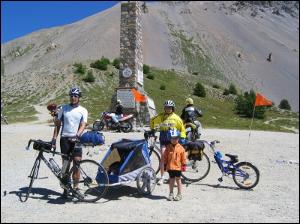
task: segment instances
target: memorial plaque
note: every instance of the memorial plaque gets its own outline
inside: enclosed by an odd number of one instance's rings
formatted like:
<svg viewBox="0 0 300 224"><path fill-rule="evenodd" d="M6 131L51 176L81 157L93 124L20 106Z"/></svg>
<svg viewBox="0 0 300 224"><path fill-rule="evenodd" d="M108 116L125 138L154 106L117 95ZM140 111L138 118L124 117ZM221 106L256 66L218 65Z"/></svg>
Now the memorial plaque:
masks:
<svg viewBox="0 0 300 224"><path fill-rule="evenodd" d="M138 70L137 82L141 85L143 86L143 72L140 70Z"/></svg>
<svg viewBox="0 0 300 224"><path fill-rule="evenodd" d="M133 92L132 94L131 89L118 89L117 92L117 99L121 100L122 104L125 108L135 108L135 102Z"/></svg>
<svg viewBox="0 0 300 224"><path fill-rule="evenodd" d="M122 73L123 77L128 78L132 75L132 70L129 68L125 68Z"/></svg>
<svg viewBox="0 0 300 224"><path fill-rule="evenodd" d="M155 110L156 109L155 106L154 101L148 96L147 95L147 99L148 105L149 107Z"/></svg>

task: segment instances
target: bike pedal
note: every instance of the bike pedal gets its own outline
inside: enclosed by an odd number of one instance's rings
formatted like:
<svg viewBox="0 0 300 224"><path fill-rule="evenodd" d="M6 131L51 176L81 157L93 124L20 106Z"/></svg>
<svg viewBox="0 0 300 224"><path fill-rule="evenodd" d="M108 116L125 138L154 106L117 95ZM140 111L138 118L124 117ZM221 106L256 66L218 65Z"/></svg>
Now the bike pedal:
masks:
<svg viewBox="0 0 300 224"><path fill-rule="evenodd" d="M217 181L222 182L223 180L223 178L221 177L217 179L219 180Z"/></svg>

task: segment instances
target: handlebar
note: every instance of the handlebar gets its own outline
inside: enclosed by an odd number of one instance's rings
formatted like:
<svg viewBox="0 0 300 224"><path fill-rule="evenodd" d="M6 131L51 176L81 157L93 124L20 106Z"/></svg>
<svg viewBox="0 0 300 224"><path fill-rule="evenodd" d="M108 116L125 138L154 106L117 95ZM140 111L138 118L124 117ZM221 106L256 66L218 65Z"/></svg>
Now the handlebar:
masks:
<svg viewBox="0 0 300 224"><path fill-rule="evenodd" d="M147 140L151 137L153 137L155 140L156 142L157 136L155 135L155 131L152 130L148 131L145 130L144 132L144 136L145 140Z"/></svg>
<svg viewBox="0 0 300 224"><path fill-rule="evenodd" d="M55 153L55 148L54 150L50 150L52 149L52 146L51 142L50 142L39 140L30 139L26 148L26 150L29 150L29 148L32 142L34 143L33 148L34 149L36 150L41 151L48 153Z"/></svg>
<svg viewBox="0 0 300 224"><path fill-rule="evenodd" d="M201 140L202 142L207 144L208 146L209 144L210 150L211 148L214 153L215 151L215 144L220 143L220 141L219 140L215 140L210 142L205 140Z"/></svg>

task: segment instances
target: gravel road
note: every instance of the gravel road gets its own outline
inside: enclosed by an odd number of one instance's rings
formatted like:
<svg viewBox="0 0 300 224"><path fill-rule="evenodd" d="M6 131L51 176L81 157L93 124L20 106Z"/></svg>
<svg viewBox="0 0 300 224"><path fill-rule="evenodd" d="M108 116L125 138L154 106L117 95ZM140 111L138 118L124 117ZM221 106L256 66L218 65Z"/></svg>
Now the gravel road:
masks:
<svg viewBox="0 0 300 224"><path fill-rule="evenodd" d="M34 182L33 189L34 194L24 203L20 202L18 195L27 189L29 182L28 176L37 153L33 150L26 152L25 147L29 139L36 139L51 140L53 128L49 123L36 123L1 125L1 222L130 222L265 222L299 222L299 134L275 132L252 131L249 144L248 143L249 131L212 129L205 129L203 138L209 140L217 139L221 142L219 146L223 153L238 154L240 161L247 160L257 166L261 175L259 184L252 190L239 190L231 178L225 178L221 185L217 187L217 178L221 176L216 165L212 162L210 174L200 182L183 187L183 200L178 202L170 202L165 199L168 194L168 184L156 187L151 197L139 197L135 183L116 188L111 188L104 198L93 204L62 200L60 196L62 191L57 180L44 164L41 165L39 179ZM85 149L85 151L93 152L91 158L84 153L84 158L89 158L99 161L111 143L122 138L142 138L143 132L121 133L104 132L106 139L106 145L100 147ZM56 161L60 162L60 158L55 156ZM211 160L213 156L208 152Z"/></svg>

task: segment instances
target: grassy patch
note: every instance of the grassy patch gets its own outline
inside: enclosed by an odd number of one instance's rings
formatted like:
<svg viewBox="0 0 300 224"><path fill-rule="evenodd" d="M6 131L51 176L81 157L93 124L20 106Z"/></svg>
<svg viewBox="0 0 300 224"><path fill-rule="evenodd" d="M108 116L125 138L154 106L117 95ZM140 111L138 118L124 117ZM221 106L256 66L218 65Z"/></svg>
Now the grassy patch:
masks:
<svg viewBox="0 0 300 224"><path fill-rule="evenodd" d="M244 129L249 130L251 122L251 118L244 118L239 116L234 113L234 102L232 98L219 99L219 98L207 93L206 97L198 97L193 95L193 91L195 84L199 81L199 77L188 73L186 74L178 73L173 70L163 70L155 68L151 68L151 73L155 78L155 80L144 78L144 89L154 101L158 113L163 112L163 105L166 100L170 99L174 101L176 105L176 113L180 115L182 110L185 105L185 98L192 97L195 105L203 111L204 115L200 120L204 128ZM80 76L76 76L74 81L82 90L84 96L80 99L81 105L85 107L89 111L88 123L91 124L99 117L99 113L108 109L110 105L113 94L115 94L115 89L118 85L119 75L109 75L117 72L110 64L107 71L94 70L95 82L91 83L83 82ZM33 105L40 103L41 98L45 97L44 93L42 94L19 96L9 96L2 92L2 97L5 103L4 113L8 118L9 123L30 121L38 119L34 116L37 112L34 109ZM289 111L279 110L274 108L266 111L266 119L254 119L252 126L252 130L280 131L291 132L294 128L299 129L299 113L294 113ZM56 90L56 98L45 103L45 107L49 103L65 104L69 102L68 90L74 83L69 83L62 89ZM221 90L208 86L208 82L203 82L205 88L210 88L208 92ZM159 87L165 86L164 91Z"/></svg>

